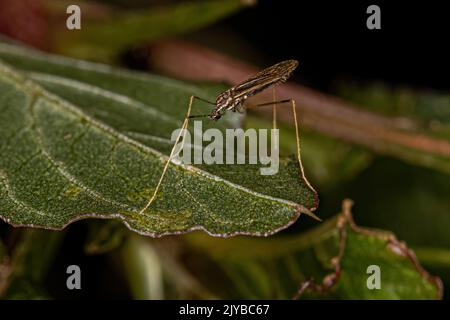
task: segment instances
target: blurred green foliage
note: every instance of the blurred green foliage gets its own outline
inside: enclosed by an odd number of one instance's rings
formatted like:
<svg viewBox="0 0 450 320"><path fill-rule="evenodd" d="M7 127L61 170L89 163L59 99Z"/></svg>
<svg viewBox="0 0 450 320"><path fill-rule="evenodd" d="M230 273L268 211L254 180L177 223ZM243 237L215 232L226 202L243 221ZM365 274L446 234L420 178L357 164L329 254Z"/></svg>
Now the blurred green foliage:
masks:
<svg viewBox="0 0 450 320"><path fill-rule="evenodd" d="M235 0L209 0L207 1L184 1L177 3L151 7L145 6L133 9L120 9L96 7L84 7L82 32L72 32L64 28L57 28L52 38L52 47L55 52L74 57L106 62L115 62L121 52L137 43L147 42L195 30L212 23L245 7L247 1ZM65 7L62 3L51 1L47 5L56 7L53 11ZM78 4L83 8L83 3Z"/></svg>

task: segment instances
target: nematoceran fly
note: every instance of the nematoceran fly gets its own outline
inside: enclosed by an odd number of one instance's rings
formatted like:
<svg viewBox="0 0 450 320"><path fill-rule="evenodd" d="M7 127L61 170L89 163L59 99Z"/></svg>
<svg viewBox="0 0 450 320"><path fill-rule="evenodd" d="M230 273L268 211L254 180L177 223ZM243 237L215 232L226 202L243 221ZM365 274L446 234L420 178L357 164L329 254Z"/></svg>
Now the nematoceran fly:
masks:
<svg viewBox="0 0 450 320"><path fill-rule="evenodd" d="M239 84L223 92L218 95L215 102L212 102L200 97L192 95L189 101L188 111L184 120L179 134L175 142L169 157L165 165L161 176L152 196L146 205L141 211L141 213L148 209L156 197L168 167L174 156L175 148L181 137L186 131L188 127L189 119L193 118L206 117L214 121L219 120L227 111L242 112L247 109L255 107L259 107L273 105L273 126L276 127L276 104L291 103L296 132L297 153L297 157L303 179L311 189L313 189L306 178L303 169L300 156L300 146L298 122L296 112L296 105L294 99L275 100L275 91L273 101L252 105L245 104L248 98L257 94L264 90L285 82L292 74L298 65L298 60L287 60L278 63L263 70ZM192 106L195 99L205 102L214 106L210 114L191 115Z"/></svg>

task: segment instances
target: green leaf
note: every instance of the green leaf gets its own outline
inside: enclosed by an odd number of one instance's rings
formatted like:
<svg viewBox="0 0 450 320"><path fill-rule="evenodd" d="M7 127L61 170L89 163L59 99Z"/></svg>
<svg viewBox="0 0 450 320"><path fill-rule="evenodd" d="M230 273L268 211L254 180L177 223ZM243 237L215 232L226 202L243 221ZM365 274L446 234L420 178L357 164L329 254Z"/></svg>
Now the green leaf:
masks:
<svg viewBox="0 0 450 320"><path fill-rule="evenodd" d="M207 238L200 234L189 234L184 238L198 254L190 259L202 259L205 255L211 258L214 263L208 269L215 274L226 273L227 294L234 294L231 298L260 299L319 298L360 299L436 299L442 297L442 287L439 279L430 275L421 267L412 251L391 233L372 229L367 229L356 226L350 212L350 201L345 201L343 212L314 229L299 235L273 237L269 239L242 238L224 239ZM380 266L381 273L381 289L368 289L367 284L368 277L367 268L372 265ZM203 279L208 276L206 272L201 272L196 275ZM298 292L299 288L304 288L299 296Z"/></svg>
<svg viewBox="0 0 450 320"><path fill-rule="evenodd" d="M81 30L69 30L61 26L54 29L54 50L59 53L79 58L92 59L99 61L112 61L126 48L137 44L192 31L212 23L241 9L248 5L252 1L232 0L209 0L207 1L187 1L177 4L158 7L148 7L131 10L115 9L109 7L93 6L83 2L79 4L82 10L82 21ZM63 4L50 2L50 9L60 12L68 6Z"/></svg>
<svg viewBox="0 0 450 320"><path fill-rule="evenodd" d="M84 252L89 255L93 255L104 254L112 251L117 249L122 246L125 241L127 235L126 231L127 231L119 221L109 220L110 221L95 220L88 223L88 236L84 248Z"/></svg>
<svg viewBox="0 0 450 320"><path fill-rule="evenodd" d="M211 234L226 236L238 234L265 235L271 234L293 223L301 213L310 214L317 206L317 194L301 176L298 162L289 159L282 160L279 173L273 176L260 176L258 165L203 165L196 167L171 163L155 201L144 213L140 213L155 189L173 143L169 140L173 130L180 127L187 108L188 97L193 94L211 99L218 93L216 85L213 90L162 77L114 69L107 66L52 56L6 44L0 44L0 58L14 67L0 64L0 153L0 215L10 224L59 229L74 221L89 217L121 219L130 229L146 235L157 236L201 229ZM204 129L216 126L220 129L237 125L236 118L229 115L217 123L203 121ZM206 106L197 103L194 108L204 113Z"/></svg>
<svg viewBox="0 0 450 320"><path fill-rule="evenodd" d="M349 196L358 204L358 212L362 212L355 217L360 223L366 226L390 230L414 249L419 248L417 254L420 261L423 265L441 277L445 285L450 284L450 262L449 258L450 236L448 231L450 227L450 203L448 199L448 190L450 190L450 182L449 175L430 169L412 166L401 161L389 158L376 158L371 166L351 182L342 185L322 197L327 200L321 202L320 217L326 217L325 212L329 212L342 197ZM367 180L374 186L367 193Z"/></svg>

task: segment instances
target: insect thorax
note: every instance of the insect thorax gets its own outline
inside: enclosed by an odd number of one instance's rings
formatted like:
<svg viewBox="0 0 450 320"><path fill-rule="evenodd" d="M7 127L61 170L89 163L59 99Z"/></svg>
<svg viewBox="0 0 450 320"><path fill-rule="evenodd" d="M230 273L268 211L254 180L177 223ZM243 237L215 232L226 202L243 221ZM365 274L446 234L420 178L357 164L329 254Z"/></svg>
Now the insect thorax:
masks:
<svg viewBox="0 0 450 320"><path fill-rule="evenodd" d="M241 98L237 98L233 96L233 92L232 89L229 89L218 95L218 96L215 103L215 107L212 111L212 114L221 115L223 115L226 111L230 110L234 110L240 106L242 102L243 102Z"/></svg>

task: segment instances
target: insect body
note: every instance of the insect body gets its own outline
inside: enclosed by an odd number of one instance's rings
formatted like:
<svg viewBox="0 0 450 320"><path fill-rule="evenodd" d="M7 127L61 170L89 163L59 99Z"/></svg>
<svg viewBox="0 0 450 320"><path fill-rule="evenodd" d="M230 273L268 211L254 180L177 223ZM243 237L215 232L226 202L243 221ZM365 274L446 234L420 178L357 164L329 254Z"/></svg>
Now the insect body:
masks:
<svg viewBox="0 0 450 320"><path fill-rule="evenodd" d="M238 111L240 112L243 108L243 104L247 98L253 96L267 88L285 82L290 77L292 73L298 65L298 61L294 60L287 60L282 62L278 63L259 72L252 77L241 83L225 91L218 96L215 103L215 107L209 116L210 119L217 120L221 118L226 111L230 110L234 112Z"/></svg>
<svg viewBox="0 0 450 320"><path fill-rule="evenodd" d="M245 81L225 91L218 95L215 102L211 102L202 98L195 96L191 96L186 117L185 118L179 134L177 138L164 168L161 176L152 196L144 208L141 209L140 214L144 213L149 207L155 199L169 165L174 155L175 147L182 136L184 141L184 136L182 132L186 131L188 127L188 122L190 118L207 117L215 121L219 120L227 111L239 112L250 107L255 107L273 105L290 102L292 107L296 131L297 155L301 172L303 178L311 188L304 175L303 168L300 157L300 146L295 101L292 99L273 101L251 106L245 105L245 101L249 98L268 88L285 82L291 75L298 65L298 61L294 60L287 60L282 62L278 63L259 72ZM190 116L194 99L197 99L210 104L215 105L210 114L196 115ZM320 220L316 216L309 212L308 215ZM276 109L274 107L274 128L275 126L275 114Z"/></svg>

